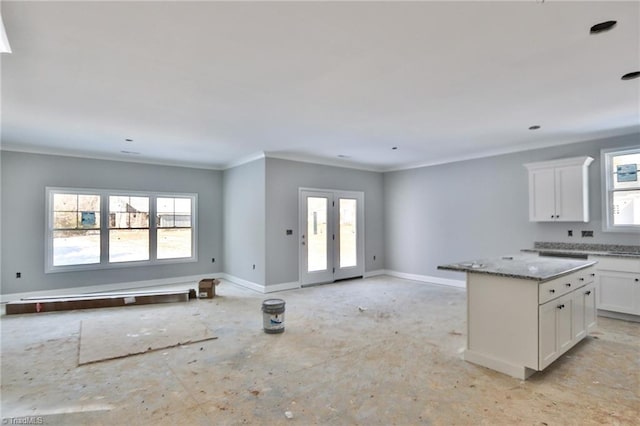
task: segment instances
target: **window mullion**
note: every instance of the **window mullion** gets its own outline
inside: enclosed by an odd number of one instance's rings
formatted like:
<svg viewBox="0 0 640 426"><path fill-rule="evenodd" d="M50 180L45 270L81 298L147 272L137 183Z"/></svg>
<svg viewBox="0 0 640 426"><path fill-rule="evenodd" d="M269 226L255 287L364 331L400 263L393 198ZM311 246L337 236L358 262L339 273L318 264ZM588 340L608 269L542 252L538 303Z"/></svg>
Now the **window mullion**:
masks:
<svg viewBox="0 0 640 426"><path fill-rule="evenodd" d="M101 212L100 219L100 234L101 248L100 265L109 265L109 219L110 215L109 208L109 193L103 191L99 193L101 198L100 205Z"/></svg>
<svg viewBox="0 0 640 426"><path fill-rule="evenodd" d="M149 210L150 214L149 223L149 247L150 261L155 262L157 259L157 206L156 195L151 195L149 198L150 205Z"/></svg>

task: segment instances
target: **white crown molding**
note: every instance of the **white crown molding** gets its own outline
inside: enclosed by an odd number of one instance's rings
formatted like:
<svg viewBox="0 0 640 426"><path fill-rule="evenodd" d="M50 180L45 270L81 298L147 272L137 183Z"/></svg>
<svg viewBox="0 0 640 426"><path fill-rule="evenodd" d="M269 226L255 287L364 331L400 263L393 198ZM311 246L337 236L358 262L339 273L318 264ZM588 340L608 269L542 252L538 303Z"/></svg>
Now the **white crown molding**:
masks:
<svg viewBox="0 0 640 426"><path fill-rule="evenodd" d="M241 158L237 160L233 161L229 163L224 166L223 170L226 170L240 166L266 157L265 153L261 151L262 152L255 153Z"/></svg>
<svg viewBox="0 0 640 426"><path fill-rule="evenodd" d="M383 169L383 173L408 170L446 164L477 159L485 158L515 153L559 146L589 142L595 140L606 138L618 137L634 135L640 132L640 126L635 130L631 131L627 128L621 131L607 133L597 137L586 140L580 140L570 139L570 140L521 144L508 148L499 149L486 151L480 154L464 155L452 157L448 157L430 162L422 162L411 165Z"/></svg>
<svg viewBox="0 0 640 426"><path fill-rule="evenodd" d="M351 169L372 172L383 172L383 169L372 166L366 166L337 159L314 157L316 156L301 154L284 153L274 152L265 152L266 158L271 158L306 163Z"/></svg>
<svg viewBox="0 0 640 426"><path fill-rule="evenodd" d="M187 168L220 171L224 170L222 167L210 165L185 162L165 160L150 160L142 158L124 157L116 155L108 155L90 154L72 151L21 145L7 143L3 143L0 150L6 152L15 152L32 154L56 156L108 161L112 161L163 166Z"/></svg>

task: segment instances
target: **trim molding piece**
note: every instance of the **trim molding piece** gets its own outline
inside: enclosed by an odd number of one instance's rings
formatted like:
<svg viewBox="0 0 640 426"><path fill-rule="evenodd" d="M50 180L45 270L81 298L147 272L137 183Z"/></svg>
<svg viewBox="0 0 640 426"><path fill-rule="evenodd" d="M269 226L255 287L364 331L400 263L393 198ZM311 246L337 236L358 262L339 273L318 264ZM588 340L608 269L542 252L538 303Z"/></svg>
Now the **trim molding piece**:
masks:
<svg viewBox="0 0 640 426"><path fill-rule="evenodd" d="M192 284L196 287L199 280L209 277L211 275L224 275L219 273L213 273L206 275L198 275L168 278L141 281L116 283L91 286L75 287L50 290L42 290L29 292L4 294L0 295L0 303L4 303L11 301L19 300L23 298L32 297L60 296L64 295L85 293L89 294L122 290L130 290L148 287L185 284Z"/></svg>
<svg viewBox="0 0 640 426"><path fill-rule="evenodd" d="M386 275L416 281L434 284L438 284L443 285L461 288L466 288L466 280L457 280L425 275L412 274L390 270L385 270Z"/></svg>

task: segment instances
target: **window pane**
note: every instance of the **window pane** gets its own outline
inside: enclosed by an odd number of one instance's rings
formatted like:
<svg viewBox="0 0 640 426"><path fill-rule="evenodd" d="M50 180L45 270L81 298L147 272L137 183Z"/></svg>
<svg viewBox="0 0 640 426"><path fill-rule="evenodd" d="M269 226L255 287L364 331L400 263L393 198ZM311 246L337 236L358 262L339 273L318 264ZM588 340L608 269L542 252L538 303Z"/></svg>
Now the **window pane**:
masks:
<svg viewBox="0 0 640 426"><path fill-rule="evenodd" d="M93 211L82 211L77 213L78 217L78 227L82 229L100 229L100 213Z"/></svg>
<svg viewBox="0 0 640 426"><path fill-rule="evenodd" d="M612 161L613 183L613 189L636 188L640 188L640 181L638 178L637 169L640 168L640 153L636 153L632 154L627 154L614 156Z"/></svg>
<svg viewBox="0 0 640 426"><path fill-rule="evenodd" d="M613 193L613 224L618 226L623 225L640 225L640 190L636 191L622 191Z"/></svg>
<svg viewBox="0 0 640 426"><path fill-rule="evenodd" d="M79 230L77 231L53 231L53 266L76 265L100 263L100 230Z"/></svg>
<svg viewBox="0 0 640 426"><path fill-rule="evenodd" d="M149 260L149 230L109 230L109 263L133 261Z"/></svg>
<svg viewBox="0 0 640 426"><path fill-rule="evenodd" d="M175 212L176 214L189 215L191 214L191 199L180 198L176 198L175 201Z"/></svg>
<svg viewBox="0 0 640 426"><path fill-rule="evenodd" d="M340 217L340 268L357 266L356 226L356 199L339 199Z"/></svg>
<svg viewBox="0 0 640 426"><path fill-rule="evenodd" d="M145 212L141 212L139 213L129 213L129 223L131 228L149 228L149 213Z"/></svg>
<svg viewBox="0 0 640 426"><path fill-rule="evenodd" d="M78 211L100 211L100 195L78 195Z"/></svg>
<svg viewBox="0 0 640 426"><path fill-rule="evenodd" d="M173 228L171 229L158 229L157 234L157 255L158 259L183 258L190 257L192 256L191 249L191 229L181 229Z"/></svg>
<svg viewBox="0 0 640 426"><path fill-rule="evenodd" d="M134 213L135 212L149 212L149 198L145 197L130 197L128 209L127 211Z"/></svg>
<svg viewBox="0 0 640 426"><path fill-rule="evenodd" d="M110 228L129 228L129 214L127 213L114 212L110 212L109 217L109 224Z"/></svg>
<svg viewBox="0 0 640 426"><path fill-rule="evenodd" d="M54 199L53 203L54 205L53 207L54 211L77 211L77 194L54 194L53 199Z"/></svg>
<svg viewBox="0 0 640 426"><path fill-rule="evenodd" d="M173 214L174 210L174 199L172 198L157 198L157 212L160 213L169 213Z"/></svg>
<svg viewBox="0 0 640 426"><path fill-rule="evenodd" d="M77 229L77 212L54 212L54 218L53 229Z"/></svg>
<svg viewBox="0 0 640 426"><path fill-rule="evenodd" d="M128 212L127 207L129 203L129 197L115 196L109 196L109 212Z"/></svg>

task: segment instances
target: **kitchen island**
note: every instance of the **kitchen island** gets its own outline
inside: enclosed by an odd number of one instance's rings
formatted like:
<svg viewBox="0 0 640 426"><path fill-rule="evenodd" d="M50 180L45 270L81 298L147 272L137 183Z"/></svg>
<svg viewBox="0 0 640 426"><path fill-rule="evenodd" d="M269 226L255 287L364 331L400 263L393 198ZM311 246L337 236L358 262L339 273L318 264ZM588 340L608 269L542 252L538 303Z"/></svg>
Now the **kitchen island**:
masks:
<svg viewBox="0 0 640 426"><path fill-rule="evenodd" d="M596 326L595 269L596 261L526 256L506 256L501 258L477 260L438 266L438 269L467 272L467 347L464 353L465 360L524 380L537 371L541 371L586 336L589 331Z"/></svg>

